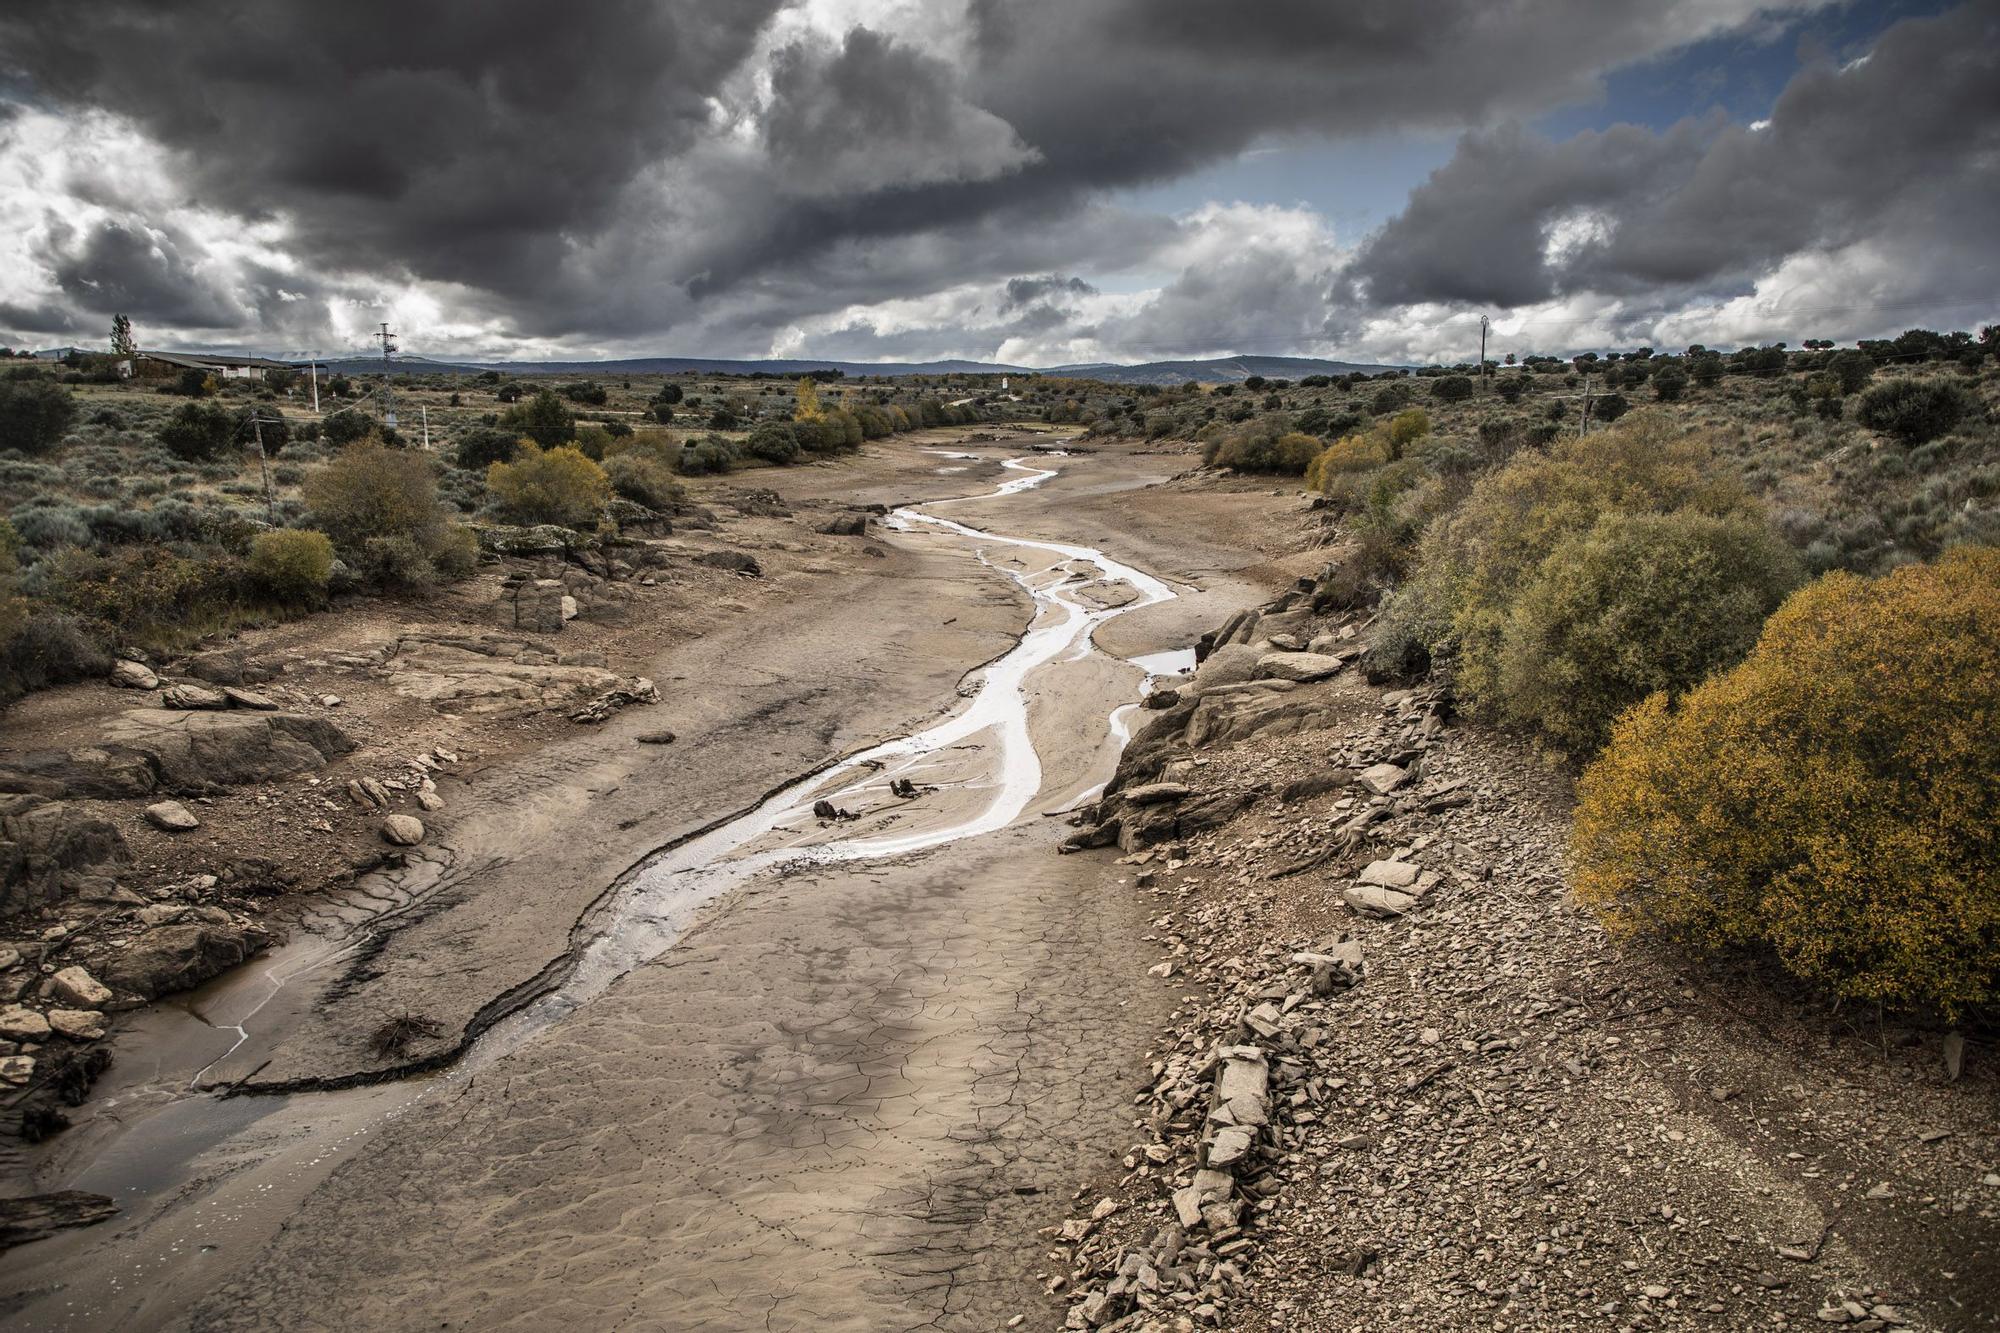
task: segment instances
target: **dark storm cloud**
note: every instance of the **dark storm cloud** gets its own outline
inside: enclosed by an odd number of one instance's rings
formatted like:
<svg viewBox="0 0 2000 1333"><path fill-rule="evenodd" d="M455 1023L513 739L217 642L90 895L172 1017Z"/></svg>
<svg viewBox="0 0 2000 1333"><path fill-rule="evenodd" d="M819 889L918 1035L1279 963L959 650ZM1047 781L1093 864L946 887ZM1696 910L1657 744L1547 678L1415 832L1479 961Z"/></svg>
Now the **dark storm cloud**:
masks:
<svg viewBox="0 0 2000 1333"><path fill-rule="evenodd" d="M1815 66L1794 77L1761 129L1715 121L1686 121L1661 134L1626 126L1557 143L1516 128L1471 135L1368 246L1352 272L1377 304L1431 301L1518 305L1585 290L1616 294L1663 293L1668 301L1743 288L1788 258L1870 240L1907 255L1912 271L1929 268L1992 284L1996 271L1987 224L2000 208L2000 9L1978 3L1936 19L1906 21L1889 30L1863 62L1847 67ZM1547 237L1573 227L1570 242L1545 255Z"/></svg>
<svg viewBox="0 0 2000 1333"><path fill-rule="evenodd" d="M1344 274L1332 259L1262 244L1161 260L1186 238L1183 222L1107 206L1107 191L1172 179L1272 139L1504 124L1598 95L1604 72L1760 19L1758 0L1674 0L1634 7L1575 0L1268 0L1248 11L1207 0L971 0L963 50L863 26L832 37L776 12L794 0L607 0L558 12L526 0L328 7L295 0L101 0L85 21L45 3L0 11L0 101L122 113L158 142L200 206L251 220L277 216L295 267L217 279L190 243L137 245L161 230L114 179L74 178L70 195L114 215L110 228L76 228L43 242L47 285L92 320L112 301L211 319L233 308L248 335L301 326L306 310L422 278L457 320L524 336L604 343L670 334L693 351L750 352L801 320L839 326L849 308L984 285L992 336L1096 329L1087 283L1018 275L1165 270L1173 274L1139 320L1109 320L1106 331L1163 352L1172 339L1258 343L1353 329L1372 303L1438 300L1523 304L1588 288L1668 304L1673 293L1726 287L1805 249L1904 230L1956 258L1990 213L1992 142L1992 0L1977 0L1920 50L1893 50L1905 23L1858 72L1815 71L1793 83L1764 132L1698 118L1664 133L1623 127L1556 143L1516 129L1478 132ZM1552 227L1567 243L1545 258Z"/></svg>
<svg viewBox="0 0 2000 1333"><path fill-rule="evenodd" d="M708 118L707 96L740 62L778 0L601 0L560 10L526 0L410 4L365 0L331 7L302 0L193 0L166 6L146 0L104 0L84 19L48 6L11 6L0 18L0 57L44 99L126 113L167 146L184 151L206 201L253 218L281 208L295 220L306 252L321 262L430 277L499 290L528 285L550 270L566 237L602 227L637 171L691 142Z"/></svg>
<svg viewBox="0 0 2000 1333"><path fill-rule="evenodd" d="M776 51L771 68L772 101L762 125L775 171L788 183L854 194L916 184L986 180L1015 168L1033 156L1004 122L958 98L954 73L941 61L863 27L850 30L832 51L799 41Z"/></svg>
<svg viewBox="0 0 2000 1333"><path fill-rule="evenodd" d="M1118 185L1166 179L1239 150L1269 133L1352 134L1384 129L1449 128L1530 113L1596 95L1603 71L1752 17L1753 5L1603 5L1592 0L1439 0L1414 9L1404 0L1267 0L1250 10L1205 0L972 0L977 54L970 81L980 103L1004 117L1049 158L1044 174Z"/></svg>
<svg viewBox="0 0 2000 1333"><path fill-rule="evenodd" d="M165 230L149 232L114 221L80 234L60 228L51 237L48 265L58 285L76 311L109 319L112 313L124 313L140 321L160 325L207 328L230 327L242 322L247 313L198 270L177 237Z"/></svg>
<svg viewBox="0 0 2000 1333"><path fill-rule="evenodd" d="M1019 277L1008 280L1004 287L1003 311L1020 308L1065 296L1087 296L1097 294L1098 289L1079 277L1049 274L1036 277Z"/></svg>

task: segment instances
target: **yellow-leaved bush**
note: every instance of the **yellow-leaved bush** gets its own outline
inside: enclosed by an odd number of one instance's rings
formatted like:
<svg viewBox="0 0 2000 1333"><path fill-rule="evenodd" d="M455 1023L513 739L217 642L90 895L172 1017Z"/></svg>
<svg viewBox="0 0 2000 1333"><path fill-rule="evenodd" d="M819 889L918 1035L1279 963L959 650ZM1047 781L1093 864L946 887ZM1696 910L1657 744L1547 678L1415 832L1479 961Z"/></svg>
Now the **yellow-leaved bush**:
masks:
<svg viewBox="0 0 2000 1333"><path fill-rule="evenodd" d="M2000 549L1961 547L1928 566L1908 566L1878 580L1832 573L1793 595L1770 620L1749 658L1673 703L1656 693L1621 719L1606 750L1581 779L1573 842L1575 892L1619 932L1657 934L1699 949L1767 948L1789 972L1835 995L1948 1014L1994 1001L2000 990Z"/></svg>

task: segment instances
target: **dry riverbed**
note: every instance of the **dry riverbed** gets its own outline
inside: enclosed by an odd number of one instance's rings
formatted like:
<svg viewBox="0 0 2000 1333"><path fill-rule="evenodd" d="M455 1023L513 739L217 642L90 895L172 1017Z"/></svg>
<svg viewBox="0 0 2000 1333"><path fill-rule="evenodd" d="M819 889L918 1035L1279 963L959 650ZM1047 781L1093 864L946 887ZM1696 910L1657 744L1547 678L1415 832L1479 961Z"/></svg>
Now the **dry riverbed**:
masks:
<svg viewBox="0 0 2000 1333"><path fill-rule="evenodd" d="M1032 1311L1035 1226L1055 1214L1058 1183L1100 1168L1117 1140L1143 1034L1165 1011L1146 979L1133 898L1093 894L1094 869L1050 854L1066 829L1045 817L1103 782L1117 753L1106 724L1144 674L1117 659L1189 646L1198 630L1295 574L1298 500L1255 487L1147 488L1188 465L1186 452L1118 449L1039 461L1046 440L962 443L943 437L877 446L840 465L752 475L777 495L748 498L716 527L660 539L675 549L594 641L607 675L652 683L661 695L584 724L546 706L475 715L397 687L395 661L419 638L429 675L484 672L435 632L400 633L389 659L338 661L300 625L245 645L252 655L319 653L342 686L296 672L278 678L282 709L334 717L359 743L312 778L217 794L184 841L141 842L142 897L199 869L259 809L288 865L324 871L326 844L376 858L383 809L422 811L426 836L340 893L216 906L276 923L289 942L178 1001L138 1010L110 1041L116 1060L69 1132L16 1159L21 1184L107 1193L119 1218L18 1250L7 1259L8 1307L29 1327L545 1325L558 1318L657 1327L846 1327L990 1325L993 1310ZM1063 604L1106 632L1026 677L1024 731L1037 763L1019 819L976 837L747 877L706 906L628 897L633 866L729 822L777 787L949 716L990 663ZM981 807L983 731L911 761L912 793L885 796L867 773L823 778L839 806L761 836L805 845L950 827ZM1045 467L1056 474L1019 493L923 510L1038 547L869 517L843 534L816 531L863 507L978 493ZM560 988L596 938L629 931L673 945L613 966L581 1000ZM1052 542L1096 546L1172 587L1157 604ZM35 742L58 747L88 727L88 703L51 701ZM366 776L383 782L384 806L332 810ZM761 577L743 577L699 556L749 550ZM286 836L310 813L334 828L298 850ZM249 1095L188 1097L189 1080ZM339 621L323 628L363 641L372 629ZM561 632L590 639L584 615Z"/></svg>

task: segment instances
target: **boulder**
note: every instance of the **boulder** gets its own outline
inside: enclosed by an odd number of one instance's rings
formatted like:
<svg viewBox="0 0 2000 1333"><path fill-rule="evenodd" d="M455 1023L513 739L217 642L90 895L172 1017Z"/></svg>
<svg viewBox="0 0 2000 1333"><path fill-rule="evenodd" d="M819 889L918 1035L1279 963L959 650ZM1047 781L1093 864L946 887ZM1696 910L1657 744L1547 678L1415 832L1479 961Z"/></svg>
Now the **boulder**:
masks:
<svg viewBox="0 0 2000 1333"><path fill-rule="evenodd" d="M155 828L169 832L189 831L200 827L200 821L186 806L176 801L164 801L148 806L145 811L145 817Z"/></svg>
<svg viewBox="0 0 2000 1333"><path fill-rule="evenodd" d="M117 687L144 690L152 690L159 686L159 678L150 668L136 661L122 660L116 662L108 678L110 684Z"/></svg>
<svg viewBox="0 0 2000 1333"><path fill-rule="evenodd" d="M159 789L182 794L208 794L234 786L275 780L313 770L354 749L354 743L337 724L321 717L285 712L234 710L219 712L182 712L160 709L141 709L126 712L106 726L106 737L117 746L145 755L157 776Z"/></svg>
<svg viewBox="0 0 2000 1333"><path fill-rule="evenodd" d="M543 524L526 527L499 525L476 528L477 536L482 551L503 556L524 557L556 555L566 557L598 547L601 543L597 536L554 525Z"/></svg>
<svg viewBox="0 0 2000 1333"><path fill-rule="evenodd" d="M1184 688L1183 693L1199 694L1217 686L1248 681L1256 677L1259 663L1266 654L1245 644L1232 644L1215 649L1198 667L1190 684Z"/></svg>
<svg viewBox="0 0 2000 1333"><path fill-rule="evenodd" d="M1366 866L1359 876L1358 883L1394 889L1406 889L1416 884L1421 872L1419 867L1410 863L1395 861L1375 861Z"/></svg>
<svg viewBox="0 0 2000 1333"><path fill-rule="evenodd" d="M223 923L189 922L150 929L132 940L125 950L111 957L99 968L108 984L149 999L196 986L253 956L266 942L263 932ZM101 999L65 995L80 1007L100 1008L112 998L100 985Z"/></svg>
<svg viewBox="0 0 2000 1333"><path fill-rule="evenodd" d="M49 983L56 996L75 1008L99 1009L113 999L112 992L88 971L80 966L73 965L55 972L49 979Z"/></svg>
<svg viewBox="0 0 2000 1333"><path fill-rule="evenodd" d="M48 1039L52 1028L51 1020L38 1011L21 1004L12 1004L0 1009L0 1038L16 1042L39 1042Z"/></svg>
<svg viewBox="0 0 2000 1333"><path fill-rule="evenodd" d="M1181 692L1175 688L1161 688L1148 693L1142 700L1143 707L1150 710L1164 710L1172 708L1181 701Z"/></svg>
<svg viewBox="0 0 2000 1333"><path fill-rule="evenodd" d="M1381 918L1396 918L1407 914L1416 904L1417 898L1412 894L1396 889L1358 883L1343 891L1343 899L1350 908L1363 915Z"/></svg>
<svg viewBox="0 0 2000 1333"><path fill-rule="evenodd" d="M818 527L817 531L823 534L846 536L865 536L867 532L867 515L859 513L850 513L836 518Z"/></svg>
<svg viewBox="0 0 2000 1333"><path fill-rule="evenodd" d="M183 710L220 710L228 705L222 693L189 683L179 683L166 687L161 700L167 708Z"/></svg>
<svg viewBox="0 0 2000 1333"><path fill-rule="evenodd" d="M105 1016L97 1010L61 1008L54 1008L49 1011L46 1018L47 1026L59 1034L72 1040L84 1042L98 1040L107 1033Z"/></svg>
<svg viewBox="0 0 2000 1333"><path fill-rule="evenodd" d="M1138 806L1180 801L1190 794L1190 788L1184 784L1175 782L1157 782L1132 787L1124 790L1121 795L1128 804Z"/></svg>
<svg viewBox="0 0 2000 1333"><path fill-rule="evenodd" d="M107 820L83 812L73 805L30 794L0 796L0 911L14 912L55 897L63 873L130 859L126 843L117 828Z"/></svg>
<svg viewBox="0 0 2000 1333"><path fill-rule="evenodd" d="M1409 772L1395 764L1383 762L1362 770L1357 776L1356 781L1367 790L1378 795L1386 795L1393 792L1409 780Z"/></svg>
<svg viewBox="0 0 2000 1333"><path fill-rule="evenodd" d="M723 550L702 553L694 557L694 563L705 566L734 572L750 577L761 577L763 571L758 561L750 553L734 550Z"/></svg>
<svg viewBox="0 0 2000 1333"><path fill-rule="evenodd" d="M565 600L575 603L565 592L561 580L538 579L522 583L504 591L498 605L500 622L507 627L530 633L555 633L561 631L567 618L563 613Z"/></svg>
<svg viewBox="0 0 2000 1333"><path fill-rule="evenodd" d="M390 814L383 819L380 830L383 839L393 845L406 847L417 845L423 841L426 831L422 821L413 816L402 814Z"/></svg>
<svg viewBox="0 0 2000 1333"><path fill-rule="evenodd" d="M255 711L276 711L280 708L277 702L265 695L235 686L226 686L221 690L225 700L229 707L248 709Z"/></svg>
<svg viewBox="0 0 2000 1333"><path fill-rule="evenodd" d="M1300 683L1306 683L1326 679L1338 673L1344 665L1339 658L1300 651L1289 651L1268 654L1258 660L1257 668L1260 676Z"/></svg>
<svg viewBox="0 0 2000 1333"><path fill-rule="evenodd" d="M216 650L191 656L185 663L186 673L214 685L238 685L262 683L273 679L279 672L273 662L251 658L241 647Z"/></svg>

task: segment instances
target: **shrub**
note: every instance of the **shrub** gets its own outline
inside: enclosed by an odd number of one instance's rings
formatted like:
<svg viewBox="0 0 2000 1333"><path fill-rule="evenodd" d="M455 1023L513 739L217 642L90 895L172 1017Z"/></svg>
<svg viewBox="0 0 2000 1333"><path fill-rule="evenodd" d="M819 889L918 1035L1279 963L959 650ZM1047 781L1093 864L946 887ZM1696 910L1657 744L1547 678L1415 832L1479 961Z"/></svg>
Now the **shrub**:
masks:
<svg viewBox="0 0 2000 1333"><path fill-rule="evenodd" d="M671 510L682 502L685 492L665 464L654 457L636 452L628 452L613 455L605 460L604 469L613 491L627 500L657 511Z"/></svg>
<svg viewBox="0 0 2000 1333"><path fill-rule="evenodd" d="M528 524L550 523L576 528L594 525L612 492L604 469L572 446L545 450L524 441L514 463L494 463L488 469L487 484L497 511L512 522Z"/></svg>
<svg viewBox="0 0 2000 1333"><path fill-rule="evenodd" d="M291 438L291 427L286 418L273 409L245 406L236 410L232 415L234 443L240 446L254 447L260 436L267 454L274 455L288 444Z"/></svg>
<svg viewBox="0 0 2000 1333"><path fill-rule="evenodd" d="M1591 415L1593 419L1609 423L1614 422L1627 413L1630 407L1629 401L1620 393L1606 393L1593 399L1591 405Z"/></svg>
<svg viewBox="0 0 2000 1333"><path fill-rule="evenodd" d="M1474 385L1469 377L1461 375L1448 375L1434 380L1431 386L1432 396L1439 402L1459 402L1470 398L1474 391Z"/></svg>
<svg viewBox="0 0 2000 1333"><path fill-rule="evenodd" d="M574 437L575 425L574 416L554 392L544 387L531 397L511 407L499 417L499 424L544 448L553 448L567 443Z"/></svg>
<svg viewBox="0 0 2000 1333"><path fill-rule="evenodd" d="M62 503L37 503L20 506L11 515L11 530L22 547L35 551L50 552L66 546L87 546L92 544L95 534L83 514L76 506Z"/></svg>
<svg viewBox="0 0 2000 1333"><path fill-rule="evenodd" d="M560 391L562 397L580 405L603 406L608 400L608 390L593 381L580 381L564 385Z"/></svg>
<svg viewBox="0 0 2000 1333"><path fill-rule="evenodd" d="M1856 420L1868 428L1889 435L1906 445L1919 445L1948 432L1972 410L1968 397L1959 386L1940 380L1897 379L1870 388L1860 399Z"/></svg>
<svg viewBox="0 0 2000 1333"><path fill-rule="evenodd" d="M1557 544L1511 608L1499 658L1500 711L1511 721L1536 728L1562 750L1581 757L1601 749L1618 714L1656 691L1682 692L1718 669L1734 665L1753 645L1765 619L1803 577L1797 559L1764 522L1744 516L1716 517L1679 510L1668 514L1611 514Z"/></svg>
<svg viewBox="0 0 2000 1333"><path fill-rule="evenodd" d="M323 599L334 561L333 544L326 534L314 530L283 529L258 533L252 540L247 561L248 574L273 598L287 605L315 605Z"/></svg>
<svg viewBox="0 0 2000 1333"><path fill-rule="evenodd" d="M1501 645L1515 598L1532 581L1549 552L1565 537L1589 531L1604 514L1663 513L1683 508L1719 517L1761 515L1761 508L1737 480L1722 473L1706 437L1682 437L1665 414L1645 411L1592 435L1567 437L1546 453L1524 452L1478 482L1460 507L1430 524L1422 535L1413 595L1424 599L1422 622L1449 629L1430 645L1433 652L1456 650L1460 688L1475 709L1499 703Z"/></svg>
<svg viewBox="0 0 2000 1333"><path fill-rule="evenodd" d="M368 437L375 429L375 422L366 414L356 409L344 408L327 415L320 424L320 436L329 443L338 446L345 446Z"/></svg>
<svg viewBox="0 0 2000 1333"><path fill-rule="evenodd" d="M1689 377L1685 372L1675 367L1668 366L1662 368L1652 376L1652 386L1655 397L1661 402L1677 402L1683 397L1689 382Z"/></svg>
<svg viewBox="0 0 2000 1333"><path fill-rule="evenodd" d="M685 441L675 464L677 470L684 475L702 475L729 472L739 460L738 450L734 444L721 436L710 434L699 440L690 439Z"/></svg>
<svg viewBox="0 0 2000 1333"><path fill-rule="evenodd" d="M305 506L313 526L328 534L337 552L365 579L391 586L424 587L438 576L454 577L472 568L465 549L470 532L448 521L438 502L435 473L428 458L368 440L349 445L333 460L309 473L304 490Z"/></svg>
<svg viewBox="0 0 2000 1333"><path fill-rule="evenodd" d="M1606 752L1582 779L1574 838L1576 892L1620 932L1647 932L1703 949L1768 949L1788 971L1838 996L1954 1014L2000 996L2000 726L2000 549L1970 548L1951 552L1933 566L1907 566L1878 581L1834 572L1796 594L1771 620L1747 661L1671 706L1663 695L1650 698L1621 721Z"/></svg>
<svg viewBox="0 0 2000 1333"><path fill-rule="evenodd" d="M1528 387L1527 376L1519 374L1502 374L1495 379L1495 390L1504 401L1511 404L1519 400Z"/></svg>
<svg viewBox="0 0 2000 1333"><path fill-rule="evenodd" d="M231 412L217 403L191 402L180 406L158 431L159 443L176 457L185 461L198 462L214 458L233 448L236 434L236 421Z"/></svg>
<svg viewBox="0 0 2000 1333"><path fill-rule="evenodd" d="M1386 437L1392 458L1401 458L1410 446L1430 433L1431 421L1427 413L1419 408L1412 408L1398 413L1388 424Z"/></svg>
<svg viewBox="0 0 2000 1333"><path fill-rule="evenodd" d="M1267 427L1217 437L1209 442L1204 451L1204 462L1211 466L1235 468L1240 471L1286 475L1302 475L1322 450L1321 440L1296 432L1282 433Z"/></svg>
<svg viewBox="0 0 2000 1333"><path fill-rule="evenodd" d="M1868 384L1875 368L1875 363L1867 354L1857 350L1848 350L1837 353L1826 362L1826 371L1836 379L1842 396L1859 392Z"/></svg>
<svg viewBox="0 0 2000 1333"><path fill-rule="evenodd" d="M81 621L70 615L38 609L19 616L0 639L0 700L8 700L32 691L77 680L104 676L112 666L112 658Z"/></svg>
<svg viewBox="0 0 2000 1333"><path fill-rule="evenodd" d="M519 447L520 439L514 432L495 426L478 425L471 428L458 438L453 449L457 467L483 473L492 463L512 461Z"/></svg>
<svg viewBox="0 0 2000 1333"><path fill-rule="evenodd" d="M1391 414L1399 410L1409 401L1410 391L1407 386L1400 383L1392 383L1376 391L1370 400L1370 409L1373 414L1379 416Z"/></svg>
<svg viewBox="0 0 2000 1333"><path fill-rule="evenodd" d="M77 416L76 401L68 389L41 377L16 371L0 379L0 449L12 449L31 456L50 452L61 442Z"/></svg>
<svg viewBox="0 0 2000 1333"><path fill-rule="evenodd" d="M744 444L744 451L751 456L780 466L795 463L801 455L799 433L790 423L762 423L751 431ZM817 423L805 422L801 426L812 427Z"/></svg>

